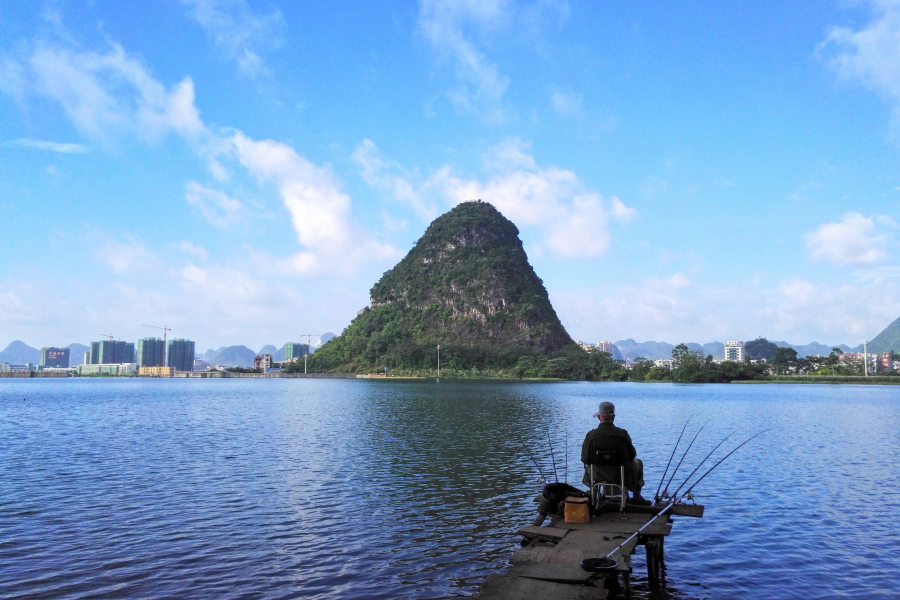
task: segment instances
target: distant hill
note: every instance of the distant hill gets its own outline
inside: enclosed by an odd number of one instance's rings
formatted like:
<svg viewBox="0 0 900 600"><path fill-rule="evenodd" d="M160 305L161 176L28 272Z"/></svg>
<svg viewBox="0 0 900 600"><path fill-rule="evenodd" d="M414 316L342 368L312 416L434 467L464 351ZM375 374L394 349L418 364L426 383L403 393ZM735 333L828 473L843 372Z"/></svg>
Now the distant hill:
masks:
<svg viewBox="0 0 900 600"><path fill-rule="evenodd" d="M331 332L326 332L320 336L318 343L312 345L317 348L334 338L338 336Z"/></svg>
<svg viewBox="0 0 900 600"><path fill-rule="evenodd" d="M387 366L412 369L430 369L436 367L436 345L441 344L447 368L462 369L512 367L521 356L543 355L574 345L552 306L545 287L529 263L516 226L487 202L463 202L432 222L410 252L375 284L370 291L371 306L363 309L341 335L323 344L313 356L312 365L315 370L368 370Z"/></svg>
<svg viewBox="0 0 900 600"><path fill-rule="evenodd" d="M256 353L245 346L240 345L238 346L222 347L217 351L215 355L208 360L209 364L229 367L236 366L252 368Z"/></svg>
<svg viewBox="0 0 900 600"><path fill-rule="evenodd" d="M20 365L30 363L37 365L40 361L40 350L31 347L19 340L15 340L8 345L0 354L0 362L5 362L12 364Z"/></svg>
<svg viewBox="0 0 900 600"><path fill-rule="evenodd" d="M278 349L273 345L264 345L257 354L266 354L266 353L274 355L277 351ZM274 361L274 356L273 359Z"/></svg>
<svg viewBox="0 0 900 600"><path fill-rule="evenodd" d="M869 343L868 347L871 352L880 352L891 351L900 352L900 317L890 324Z"/></svg>
<svg viewBox="0 0 900 600"><path fill-rule="evenodd" d="M84 364L84 352L89 351L91 347L78 343L72 343L65 347L70 350L69 361L69 365L70 367Z"/></svg>

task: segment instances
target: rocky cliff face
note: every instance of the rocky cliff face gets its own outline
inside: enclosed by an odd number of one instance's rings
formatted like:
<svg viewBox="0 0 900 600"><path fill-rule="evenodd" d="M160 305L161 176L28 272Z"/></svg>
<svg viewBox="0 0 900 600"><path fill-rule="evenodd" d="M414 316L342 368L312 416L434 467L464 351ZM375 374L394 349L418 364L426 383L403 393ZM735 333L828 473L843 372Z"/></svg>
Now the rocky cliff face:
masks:
<svg viewBox="0 0 900 600"><path fill-rule="evenodd" d="M525 354L546 353L561 349L572 342L555 313L542 282L529 264L516 227L489 203L467 201L435 220L405 258L381 278L371 290L371 306L360 313L343 334L322 347L317 354L324 368L347 364L428 368L435 345L445 346L447 359L478 366L503 366Z"/></svg>

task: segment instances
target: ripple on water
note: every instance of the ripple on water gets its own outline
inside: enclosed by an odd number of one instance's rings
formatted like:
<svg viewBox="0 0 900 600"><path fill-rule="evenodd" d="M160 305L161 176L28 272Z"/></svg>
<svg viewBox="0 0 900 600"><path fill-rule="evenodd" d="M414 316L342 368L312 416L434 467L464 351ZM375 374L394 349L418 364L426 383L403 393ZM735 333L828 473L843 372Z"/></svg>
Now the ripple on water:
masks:
<svg viewBox="0 0 900 600"><path fill-rule="evenodd" d="M498 382L256 381L81 380L0 382L0 598L443 598L470 595L487 574L505 569L518 541L511 533L533 518L536 472L522 444L535 453L545 473L552 473L546 432L551 431L560 474L578 482L580 444L600 399L617 402L618 424L629 429L646 467L647 488L654 489L682 424L691 414L696 424L710 420L692 457L701 456L731 430L736 439L769 425L777 428L731 459L697 489L698 501L708 506L704 520L679 519L666 546L667 598L791 597L893 598L900 587L895 487L900 463L900 412L893 388L870 386L690 386L618 384L529 384ZM641 553L634 560L636 597L650 597Z"/></svg>

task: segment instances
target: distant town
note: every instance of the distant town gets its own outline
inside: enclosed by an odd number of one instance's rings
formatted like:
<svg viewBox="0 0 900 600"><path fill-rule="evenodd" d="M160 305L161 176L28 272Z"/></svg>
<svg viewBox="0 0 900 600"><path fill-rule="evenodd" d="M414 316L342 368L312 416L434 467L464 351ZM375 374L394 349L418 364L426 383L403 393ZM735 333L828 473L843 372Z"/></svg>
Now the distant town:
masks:
<svg viewBox="0 0 900 600"><path fill-rule="evenodd" d="M193 339L146 337L134 343L115 339L111 334L89 345L71 344L66 347L44 347L38 350L18 341L11 343L0 355L0 377L207 377L228 374L262 374L289 371L304 373L304 360L335 335L325 332L314 343L310 334L306 343L287 342L280 349L268 344L257 353L244 346L221 347L198 355ZM712 363L732 362L775 366L775 354L778 348L785 349L789 358L787 372L804 375L812 369L830 368L846 374L884 374L900 371L900 361L893 352L867 352L864 344L856 348L842 345L834 348L815 343L795 347L784 342L772 342L761 338L752 342L732 341L685 345L690 351L710 357ZM638 342L629 339L616 342L600 341L595 344L576 340L576 344L587 352L597 351L607 353L627 369L649 364L668 371L675 368L672 351L677 347L664 342ZM748 346L760 342L769 346L767 350L748 352Z"/></svg>
<svg viewBox="0 0 900 600"><path fill-rule="evenodd" d="M0 355L0 377L27 377L31 376L58 377L74 376L85 377L188 377L219 373L268 373L281 371L290 365L302 366L304 359L314 352L316 347L335 337L331 332L317 336L315 345L308 334L307 343L289 342L278 348L266 346L258 354L243 346L222 347L217 351L209 350L203 355L197 355L195 342L190 339L149 337L139 339L136 343L114 339L114 335L104 335L107 339L91 342L89 346L74 344L64 347L42 347L39 351L19 341L11 343Z"/></svg>

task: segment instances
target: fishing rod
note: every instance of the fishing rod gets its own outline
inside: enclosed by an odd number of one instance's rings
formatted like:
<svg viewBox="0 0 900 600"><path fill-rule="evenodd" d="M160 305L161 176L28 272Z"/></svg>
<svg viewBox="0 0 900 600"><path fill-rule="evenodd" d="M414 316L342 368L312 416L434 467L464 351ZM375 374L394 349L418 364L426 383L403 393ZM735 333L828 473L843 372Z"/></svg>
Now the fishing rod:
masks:
<svg viewBox="0 0 900 600"><path fill-rule="evenodd" d="M718 466L729 457L742 447L760 435L769 431L774 428L770 428L757 433L752 436L732 450L732 451L727 454L714 465L701 477L689 487L681 497L683 498L689 495L694 488L698 484Z"/></svg>
<svg viewBox="0 0 900 600"><path fill-rule="evenodd" d="M555 459L549 428L547 429L548 443L550 449L555 478L556 483L558 483L558 473L556 468Z"/></svg>
<svg viewBox="0 0 900 600"><path fill-rule="evenodd" d="M566 429L565 434L564 443L565 441L565 477L564 482L567 483L568 475L568 434Z"/></svg>
<svg viewBox="0 0 900 600"><path fill-rule="evenodd" d="M681 433L678 438L671 454L665 470L663 474L655 494L655 499L658 503L659 499L659 493L669 468L673 459L675 453L687 427L691 420L693 415L691 415L683 428Z"/></svg>
<svg viewBox="0 0 900 600"><path fill-rule="evenodd" d="M542 482L547 480L541 468L536 460L530 451L524 443L522 443L522 448L525 450L529 457L535 465L539 472L540 473Z"/></svg>
<svg viewBox="0 0 900 600"><path fill-rule="evenodd" d="M663 497L665 497L671 484L673 479L688 453L694 443L699 435L708 423L708 421L703 424L694 437L685 451L680 460L678 464L670 477L663 492Z"/></svg>
<svg viewBox="0 0 900 600"><path fill-rule="evenodd" d="M687 483L690 479L702 466L720 446L732 436L735 433L733 432L727 435L721 442L715 446L697 466L692 472L672 495L674 497L676 497L678 493Z"/></svg>

